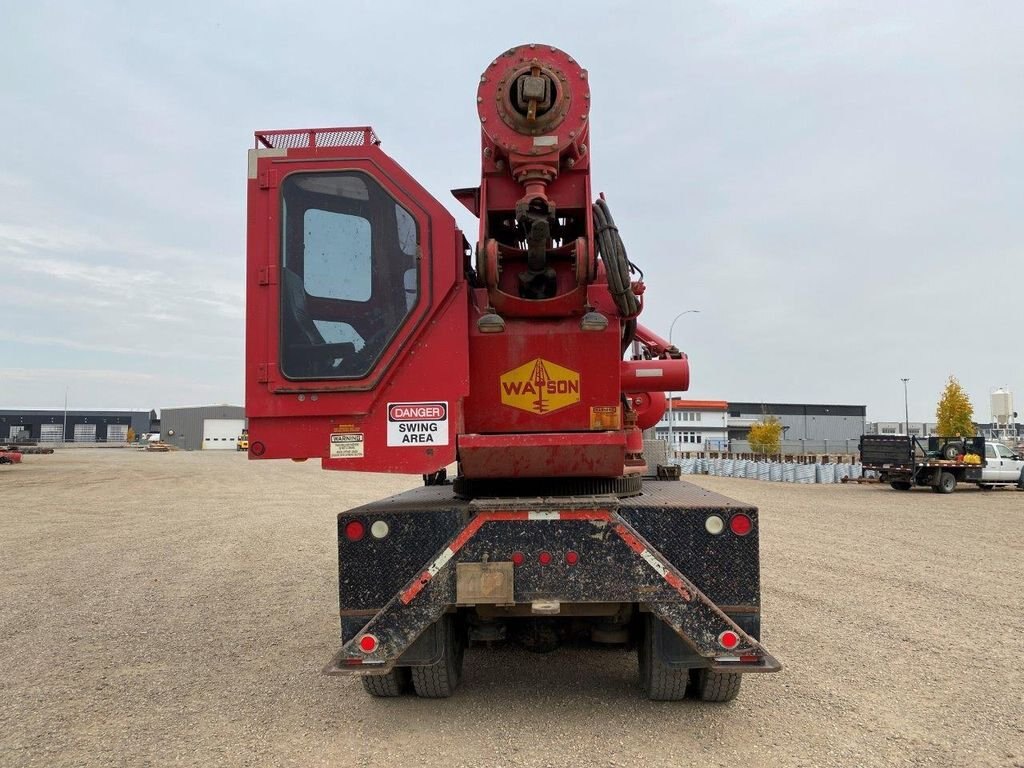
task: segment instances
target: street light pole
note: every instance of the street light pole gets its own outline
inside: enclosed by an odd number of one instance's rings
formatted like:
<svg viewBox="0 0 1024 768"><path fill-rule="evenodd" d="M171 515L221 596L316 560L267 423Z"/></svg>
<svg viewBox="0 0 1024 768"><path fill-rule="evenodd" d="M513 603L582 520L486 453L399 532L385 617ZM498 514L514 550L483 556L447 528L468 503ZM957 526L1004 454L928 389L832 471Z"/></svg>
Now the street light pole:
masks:
<svg viewBox="0 0 1024 768"><path fill-rule="evenodd" d="M674 458L675 454L675 449L673 441L673 426L672 422L673 414L673 394L671 391L669 395L668 420L668 438L670 454L670 458ZM669 338L669 344L672 345L672 335L676 321L685 314L695 313L699 313L701 310L691 309L679 313L672 321L670 325Z"/></svg>
<svg viewBox="0 0 1024 768"><path fill-rule="evenodd" d="M908 407L907 388L907 384L910 379L908 378L900 378L904 385L905 403L905 434L909 437L909 414Z"/></svg>

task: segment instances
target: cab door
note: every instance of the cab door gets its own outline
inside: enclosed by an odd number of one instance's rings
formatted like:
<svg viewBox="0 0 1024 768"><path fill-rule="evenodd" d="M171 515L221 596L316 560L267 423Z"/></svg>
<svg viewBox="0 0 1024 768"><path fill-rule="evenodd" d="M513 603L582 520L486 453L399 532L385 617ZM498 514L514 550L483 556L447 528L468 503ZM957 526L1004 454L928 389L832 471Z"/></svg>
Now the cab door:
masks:
<svg viewBox="0 0 1024 768"><path fill-rule="evenodd" d="M246 414L249 419L250 458L321 458L326 468L422 474L439 470L455 459L455 439L462 422L462 401L468 391L468 292L463 270L464 240L449 212L380 147L371 128L260 132L249 159L246 351Z"/></svg>
<svg viewBox="0 0 1024 768"><path fill-rule="evenodd" d="M1016 482L1020 476L1021 468L1024 462L1020 461L1010 449L999 443L995 443L994 447L999 458L1001 479L1008 482Z"/></svg>
<svg viewBox="0 0 1024 768"><path fill-rule="evenodd" d="M982 471L982 480L988 482L998 482L1003 480L1001 460L996 451L995 444L986 442L985 447L985 465Z"/></svg>

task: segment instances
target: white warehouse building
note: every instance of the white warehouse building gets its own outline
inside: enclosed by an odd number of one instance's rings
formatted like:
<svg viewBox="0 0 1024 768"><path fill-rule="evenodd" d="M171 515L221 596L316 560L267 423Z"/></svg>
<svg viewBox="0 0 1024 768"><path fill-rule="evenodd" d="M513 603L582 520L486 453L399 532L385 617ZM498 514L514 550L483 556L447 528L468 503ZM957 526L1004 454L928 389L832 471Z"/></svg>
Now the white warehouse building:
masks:
<svg viewBox="0 0 1024 768"><path fill-rule="evenodd" d="M699 450L720 451L728 449L728 429L727 425L728 405L727 401L691 400L675 398L670 400L671 411L667 410L655 428L655 437L672 443L677 451L694 451Z"/></svg>

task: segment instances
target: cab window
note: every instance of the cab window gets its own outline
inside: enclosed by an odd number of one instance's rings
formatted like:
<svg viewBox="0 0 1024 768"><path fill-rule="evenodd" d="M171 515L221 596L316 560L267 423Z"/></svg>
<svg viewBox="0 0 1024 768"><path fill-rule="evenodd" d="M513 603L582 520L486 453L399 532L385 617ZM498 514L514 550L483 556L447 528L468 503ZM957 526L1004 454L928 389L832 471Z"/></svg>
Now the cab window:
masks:
<svg viewBox="0 0 1024 768"><path fill-rule="evenodd" d="M358 379L370 372L419 299L419 233L415 218L368 175L353 171L340 172L296 173L286 177L281 186L282 231L280 364L283 375L290 379Z"/></svg>

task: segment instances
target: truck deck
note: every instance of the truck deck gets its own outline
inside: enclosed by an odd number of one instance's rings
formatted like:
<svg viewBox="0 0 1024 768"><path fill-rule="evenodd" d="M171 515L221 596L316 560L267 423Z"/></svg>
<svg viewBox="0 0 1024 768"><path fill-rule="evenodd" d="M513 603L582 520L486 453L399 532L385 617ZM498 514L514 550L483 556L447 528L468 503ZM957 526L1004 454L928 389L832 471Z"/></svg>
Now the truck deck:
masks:
<svg viewBox="0 0 1024 768"><path fill-rule="evenodd" d="M637 625L653 620L659 655L678 670L701 669L730 674L776 671L781 667L760 643L760 582L756 508L686 482L648 480L638 495L627 498L601 496L458 498L450 486L423 487L341 513L338 517L342 648L324 670L330 674L386 674L398 668L436 665L444 652L441 619L452 613L469 639L503 637L514 623L559 618L590 618L627 646L642 639Z"/></svg>

